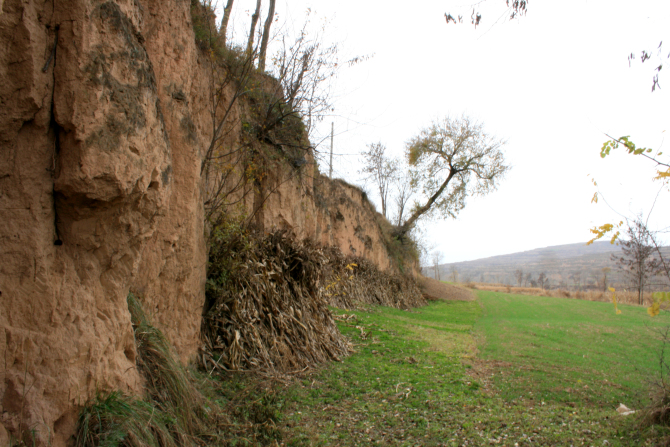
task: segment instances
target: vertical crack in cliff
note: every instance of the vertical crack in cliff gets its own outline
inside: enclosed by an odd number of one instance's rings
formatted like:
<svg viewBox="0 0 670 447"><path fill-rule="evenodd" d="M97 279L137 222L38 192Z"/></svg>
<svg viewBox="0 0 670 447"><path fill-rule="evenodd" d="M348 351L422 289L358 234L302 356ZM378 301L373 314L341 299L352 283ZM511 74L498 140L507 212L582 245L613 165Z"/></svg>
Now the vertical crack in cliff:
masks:
<svg viewBox="0 0 670 447"><path fill-rule="evenodd" d="M54 211L54 245L59 246L63 244L60 233L58 228L59 224L55 186L55 180L58 174L58 157L60 150L60 135L62 128L58 124L55 117L54 109L55 101L56 75L56 61L58 41L59 23L54 26L54 43L49 57L42 70L45 74L48 70L50 65L52 65L52 86L51 90L50 119L49 131L53 133L53 141L52 164L49 169L52 179L52 200Z"/></svg>

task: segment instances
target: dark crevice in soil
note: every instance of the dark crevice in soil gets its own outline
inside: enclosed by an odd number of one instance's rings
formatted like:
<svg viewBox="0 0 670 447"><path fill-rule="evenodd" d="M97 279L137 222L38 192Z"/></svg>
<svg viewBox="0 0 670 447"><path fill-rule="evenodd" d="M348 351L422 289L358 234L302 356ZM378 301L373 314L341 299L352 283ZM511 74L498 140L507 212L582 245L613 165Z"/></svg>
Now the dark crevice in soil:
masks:
<svg viewBox="0 0 670 447"><path fill-rule="evenodd" d="M52 198L54 209L54 245L59 246L63 244L59 230L59 221L55 188L54 184L58 174L58 157L60 150L60 135L63 129L56 121L54 111L54 101L56 82L56 70L58 38L59 25L55 25L55 33L54 44L49 57L42 71L46 73L52 64L52 83L50 113L50 122L49 131L52 135L53 143L52 164L49 169L52 176Z"/></svg>

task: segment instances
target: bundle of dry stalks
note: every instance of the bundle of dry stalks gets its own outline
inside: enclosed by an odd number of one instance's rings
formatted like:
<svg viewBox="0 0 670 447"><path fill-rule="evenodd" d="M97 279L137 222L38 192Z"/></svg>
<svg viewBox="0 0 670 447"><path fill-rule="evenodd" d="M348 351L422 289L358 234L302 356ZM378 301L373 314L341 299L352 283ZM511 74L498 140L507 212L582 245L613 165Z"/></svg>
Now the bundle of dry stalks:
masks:
<svg viewBox="0 0 670 447"><path fill-rule="evenodd" d="M319 293L326 258L322 250L308 240L299 241L287 232L277 231L268 235L251 239L237 234L218 245L213 245L210 252L210 267L207 293L210 307L204 318L203 329L204 345L201 360L206 370L251 370L273 372L295 372L328 360L338 360L349 352L347 340L340 334L324 299Z"/></svg>
<svg viewBox="0 0 670 447"><path fill-rule="evenodd" d="M426 301L421 292L415 279L401 274L381 271L370 261L360 258L345 257L339 249L332 247L325 250L329 260L326 284L320 291L322 297L332 306L345 309L351 309L361 305L380 305L404 309L426 305Z"/></svg>

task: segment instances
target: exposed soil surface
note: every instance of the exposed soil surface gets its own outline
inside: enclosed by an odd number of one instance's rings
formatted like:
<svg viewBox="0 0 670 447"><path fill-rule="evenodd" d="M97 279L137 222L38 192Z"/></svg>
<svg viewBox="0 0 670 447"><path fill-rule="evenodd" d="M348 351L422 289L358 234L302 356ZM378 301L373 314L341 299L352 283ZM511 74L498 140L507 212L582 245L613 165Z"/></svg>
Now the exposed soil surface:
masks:
<svg viewBox="0 0 670 447"><path fill-rule="evenodd" d="M419 276L417 280L420 288L425 298L432 301L439 300L447 300L470 301L475 299L474 293L466 288L444 283L431 278Z"/></svg>

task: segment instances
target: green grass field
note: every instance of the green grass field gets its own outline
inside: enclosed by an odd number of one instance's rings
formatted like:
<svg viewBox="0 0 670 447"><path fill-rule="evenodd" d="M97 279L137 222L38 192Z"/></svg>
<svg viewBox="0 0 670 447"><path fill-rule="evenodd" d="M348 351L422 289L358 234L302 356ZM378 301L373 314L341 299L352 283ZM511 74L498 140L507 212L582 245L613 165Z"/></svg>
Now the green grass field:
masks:
<svg viewBox="0 0 670 447"><path fill-rule="evenodd" d="M352 312L334 309L340 329L350 338L354 352L341 362L331 363L296 380L263 384L237 375L221 384L222 403L229 402L240 420L229 428L240 433L226 445L345 446L534 446L654 446L663 434L659 428L640 430L635 416L621 416L615 411L620 402L638 410L648 402L649 381L658 377L658 362L661 343L658 330L670 324L670 315L650 318L642 307L620 306L622 313L616 316L612 304L556 298L537 297L480 291L477 301L434 302L425 307L406 311L381 307Z"/></svg>
<svg viewBox="0 0 670 447"><path fill-rule="evenodd" d="M494 384L505 400L531 397L549 402L572 402L606 409L616 407L620 401L631 407L638 408L646 403L649 380L658 378L660 344L658 331L670 323L666 314L653 319L648 316L645 308L621 305L621 315L616 315L612 304L567 299L480 292L479 299L484 310L482 316L475 325L475 331L483 336L480 357L483 361L499 361L511 363L495 376Z"/></svg>
<svg viewBox="0 0 670 447"><path fill-rule="evenodd" d="M620 401L635 409L645 405L649 379L656 377L660 342L656 330L670 323L667 315L651 319L642 308L621 306L622 314L616 316L612 304L562 299L480 292L477 302L435 302L411 312L378 307L356 312L333 311L337 315L348 315L339 322L340 329L351 338L355 352L341 362L329 364L296 382L274 389L273 402L282 409L277 423L282 434L280 444L290 446L325 445L454 446L595 445L629 446L654 444L649 431L641 435L632 416L622 417L615 411Z"/></svg>

